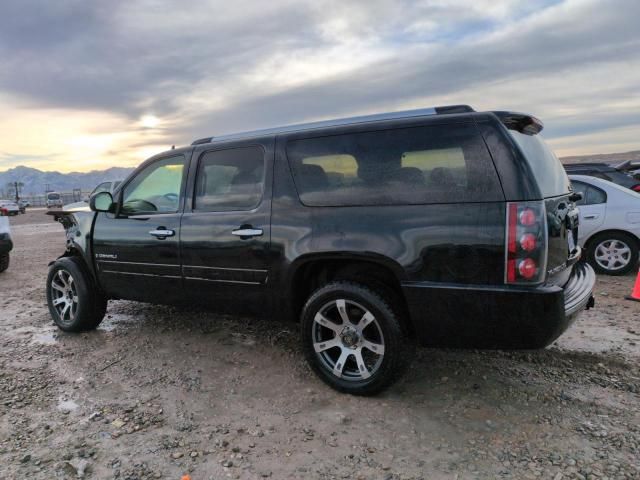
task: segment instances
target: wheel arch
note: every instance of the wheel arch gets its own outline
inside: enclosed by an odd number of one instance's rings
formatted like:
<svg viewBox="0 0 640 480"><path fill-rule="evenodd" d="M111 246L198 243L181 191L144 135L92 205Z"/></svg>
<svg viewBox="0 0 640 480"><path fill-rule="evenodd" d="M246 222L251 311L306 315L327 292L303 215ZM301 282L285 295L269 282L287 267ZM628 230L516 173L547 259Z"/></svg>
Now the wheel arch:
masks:
<svg viewBox="0 0 640 480"><path fill-rule="evenodd" d="M625 230L612 228L614 229L606 229L597 231L591 234L584 242L585 249L588 251L592 248L592 243L595 239L595 238L604 234L621 234L630 237L635 240L637 248L640 248L640 238L632 232Z"/></svg>
<svg viewBox="0 0 640 480"><path fill-rule="evenodd" d="M319 287L332 281L343 280L356 282L372 288L377 288L392 299L400 310L398 314L409 333L414 330L400 283L406 278L406 273L399 263L384 255L349 252L332 252L306 255L296 260L291 266L287 282L286 294L290 300L290 312L294 320L298 321L303 306L309 296Z"/></svg>

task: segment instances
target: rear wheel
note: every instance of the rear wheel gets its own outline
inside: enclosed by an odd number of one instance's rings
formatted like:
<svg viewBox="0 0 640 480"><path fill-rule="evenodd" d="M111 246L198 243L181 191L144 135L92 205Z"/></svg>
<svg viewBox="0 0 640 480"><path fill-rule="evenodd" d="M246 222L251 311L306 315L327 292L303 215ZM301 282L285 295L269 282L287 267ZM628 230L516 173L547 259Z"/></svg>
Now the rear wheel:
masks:
<svg viewBox="0 0 640 480"><path fill-rule="evenodd" d="M302 312L302 336L304 352L311 367L327 384L339 391L359 395L372 395L385 389L400 377L411 360L413 349L404 332L397 316L387 298L362 285L350 282L340 281L331 283L316 291L307 301Z"/></svg>
<svg viewBox="0 0 640 480"><path fill-rule="evenodd" d="M105 316L107 302L103 295L97 290L91 277L80 259L73 257L66 257L58 260L50 268L47 280L47 300L50 313L57 326L64 331L74 332L95 329Z"/></svg>
<svg viewBox="0 0 640 480"><path fill-rule="evenodd" d="M9 253L4 254L0 255L0 272L3 272L8 269L10 262L10 260Z"/></svg>
<svg viewBox="0 0 640 480"><path fill-rule="evenodd" d="M638 241L631 236L621 232L604 232L595 236L589 243L587 259L596 272L612 275L624 275L636 268L638 261Z"/></svg>

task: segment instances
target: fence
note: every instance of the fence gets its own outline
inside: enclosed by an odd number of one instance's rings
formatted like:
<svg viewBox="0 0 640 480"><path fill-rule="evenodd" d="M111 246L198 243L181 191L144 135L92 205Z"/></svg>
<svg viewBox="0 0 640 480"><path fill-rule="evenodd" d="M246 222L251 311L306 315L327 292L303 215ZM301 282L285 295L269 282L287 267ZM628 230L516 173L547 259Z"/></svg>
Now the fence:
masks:
<svg viewBox="0 0 640 480"><path fill-rule="evenodd" d="M63 204L67 204L76 202L87 199L90 191L81 192L79 191L72 192L59 192L63 201ZM20 199L29 203L31 207L46 207L46 195L42 194L43 195L21 195Z"/></svg>

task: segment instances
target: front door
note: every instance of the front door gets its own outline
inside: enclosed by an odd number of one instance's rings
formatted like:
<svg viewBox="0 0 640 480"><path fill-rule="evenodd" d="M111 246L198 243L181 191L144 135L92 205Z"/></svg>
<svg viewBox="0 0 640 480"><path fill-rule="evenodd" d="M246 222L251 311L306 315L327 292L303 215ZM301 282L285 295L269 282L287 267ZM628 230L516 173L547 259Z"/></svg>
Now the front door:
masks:
<svg viewBox="0 0 640 480"><path fill-rule="evenodd" d="M190 175L189 190L194 192L186 206L181 226L181 242L185 291L193 302L205 304L217 311L235 313L266 313L268 297L271 191L271 167L273 160L273 140L269 139L261 144L226 146L222 149L202 149L194 153L194 166Z"/></svg>
<svg viewBox="0 0 640 480"><path fill-rule="evenodd" d="M180 220L186 181L186 170L187 160L184 155L175 155L149 161L130 179L117 196L119 206L116 214L106 213L98 214L94 228L93 247L99 283L108 295L117 298L163 303L175 303L182 298L182 285L179 242L180 232Z"/></svg>

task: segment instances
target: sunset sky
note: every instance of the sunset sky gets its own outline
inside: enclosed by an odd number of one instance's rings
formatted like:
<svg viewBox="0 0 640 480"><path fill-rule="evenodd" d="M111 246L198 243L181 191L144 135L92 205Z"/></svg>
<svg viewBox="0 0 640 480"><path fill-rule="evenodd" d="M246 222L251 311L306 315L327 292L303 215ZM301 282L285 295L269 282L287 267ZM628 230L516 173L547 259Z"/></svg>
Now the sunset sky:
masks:
<svg viewBox="0 0 640 480"><path fill-rule="evenodd" d="M3 0L0 18L0 171L22 164L46 170L77 171L136 165L148 156L199 137L328 118L467 102L477 110L506 109L533 113L544 121L546 137L560 156L640 150L640 0L497 1L489 0L248 1L72 0Z"/></svg>

